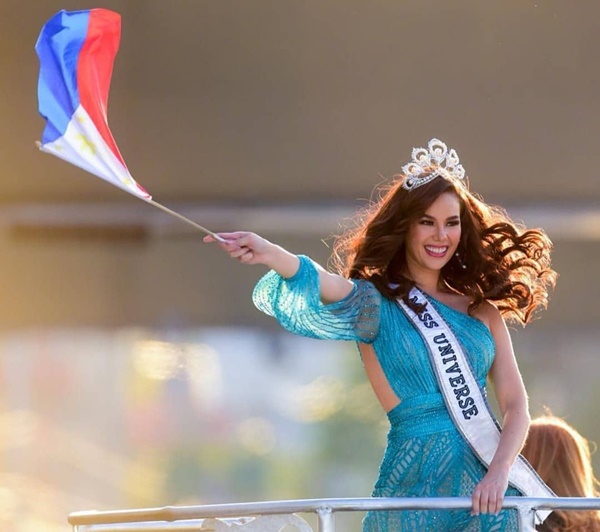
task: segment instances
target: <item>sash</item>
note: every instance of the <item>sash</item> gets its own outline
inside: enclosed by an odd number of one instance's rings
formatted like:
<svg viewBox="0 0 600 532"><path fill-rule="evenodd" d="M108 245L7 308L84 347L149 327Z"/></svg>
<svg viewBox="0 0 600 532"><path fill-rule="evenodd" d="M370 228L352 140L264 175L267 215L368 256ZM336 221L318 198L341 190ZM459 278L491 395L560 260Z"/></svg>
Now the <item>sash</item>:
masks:
<svg viewBox="0 0 600 532"><path fill-rule="evenodd" d="M448 411L457 429L479 459L487 468L494 457L500 438L500 428L479 386L467 357L451 328L419 289L414 287L409 294L410 299L421 305L427 304L425 311L418 315L403 301L398 298L398 303L422 337L427 348L428 354ZM520 454L510 469L508 479L510 484L528 497L557 497ZM536 524L540 524L552 512L549 510L536 510Z"/></svg>

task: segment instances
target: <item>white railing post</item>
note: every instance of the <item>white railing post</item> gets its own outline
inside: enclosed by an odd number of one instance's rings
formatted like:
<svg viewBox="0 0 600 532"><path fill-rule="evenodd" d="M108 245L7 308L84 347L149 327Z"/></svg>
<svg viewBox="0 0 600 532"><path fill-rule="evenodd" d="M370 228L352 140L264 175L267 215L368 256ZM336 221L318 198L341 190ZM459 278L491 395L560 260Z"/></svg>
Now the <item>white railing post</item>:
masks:
<svg viewBox="0 0 600 532"><path fill-rule="evenodd" d="M518 530L521 532L535 532L535 509L530 505L525 505L521 504L517 505L516 509L518 513Z"/></svg>
<svg viewBox="0 0 600 532"><path fill-rule="evenodd" d="M319 507L316 511L318 519L318 532L335 532L335 517L331 507L329 505L324 507Z"/></svg>

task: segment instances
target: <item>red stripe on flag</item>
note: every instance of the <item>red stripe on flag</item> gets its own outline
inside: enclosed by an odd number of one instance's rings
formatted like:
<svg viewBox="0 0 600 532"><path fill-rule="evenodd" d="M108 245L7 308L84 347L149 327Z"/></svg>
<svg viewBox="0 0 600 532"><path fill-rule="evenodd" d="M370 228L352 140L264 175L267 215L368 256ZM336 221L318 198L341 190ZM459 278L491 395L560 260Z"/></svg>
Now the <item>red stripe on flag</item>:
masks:
<svg viewBox="0 0 600 532"><path fill-rule="evenodd" d="M118 149L108 125L108 98L113 67L115 57L119 47L121 28L121 18L119 14L105 9L91 9L90 13L87 34L80 52L77 68L77 78L80 102L90 117L104 141L126 169L126 164Z"/></svg>

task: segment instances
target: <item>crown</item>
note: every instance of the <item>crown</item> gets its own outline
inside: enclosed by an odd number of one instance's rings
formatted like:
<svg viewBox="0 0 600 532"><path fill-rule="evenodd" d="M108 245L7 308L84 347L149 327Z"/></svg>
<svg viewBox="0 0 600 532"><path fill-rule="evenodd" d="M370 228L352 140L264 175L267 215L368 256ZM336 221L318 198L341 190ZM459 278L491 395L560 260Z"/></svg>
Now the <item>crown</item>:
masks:
<svg viewBox="0 0 600 532"><path fill-rule="evenodd" d="M432 180L441 175L447 175L457 179L464 183L465 171L463 167L459 162L458 155L454 149L448 150L446 144L437 139L431 139L428 144L428 149L422 148L413 148L412 153L412 161L402 167L402 171L405 176L401 186L405 189L410 191Z"/></svg>

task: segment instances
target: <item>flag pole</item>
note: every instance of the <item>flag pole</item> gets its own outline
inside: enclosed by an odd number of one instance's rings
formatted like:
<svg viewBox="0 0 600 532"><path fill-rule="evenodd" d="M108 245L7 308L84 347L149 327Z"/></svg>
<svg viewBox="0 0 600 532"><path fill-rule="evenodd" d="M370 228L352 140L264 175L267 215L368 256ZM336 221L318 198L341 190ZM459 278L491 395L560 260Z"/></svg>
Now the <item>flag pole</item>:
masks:
<svg viewBox="0 0 600 532"><path fill-rule="evenodd" d="M212 231L200 225L186 217L168 208L157 202L152 199L143 199L148 203L156 207L186 223L203 232L206 234L211 236L220 242L226 242L224 239Z"/></svg>
<svg viewBox="0 0 600 532"><path fill-rule="evenodd" d="M227 241L215 233L184 216L166 207L150 198L149 199L120 186L118 187L150 204L175 217L184 222L185 222L204 233L211 236L220 242L224 243ZM41 142L39 141L35 141L36 147L41 151L45 151ZM113 184L112 181L108 181Z"/></svg>

